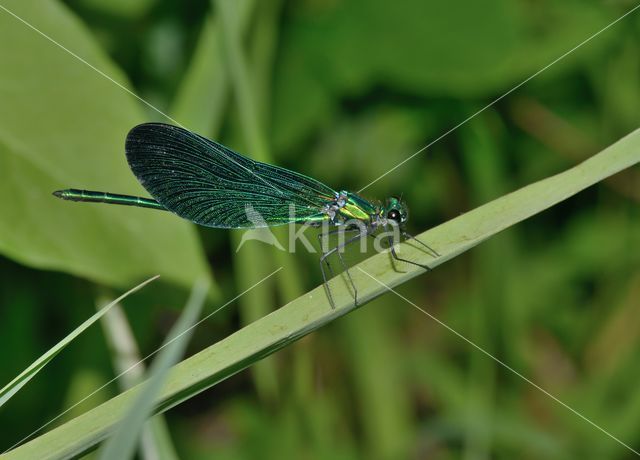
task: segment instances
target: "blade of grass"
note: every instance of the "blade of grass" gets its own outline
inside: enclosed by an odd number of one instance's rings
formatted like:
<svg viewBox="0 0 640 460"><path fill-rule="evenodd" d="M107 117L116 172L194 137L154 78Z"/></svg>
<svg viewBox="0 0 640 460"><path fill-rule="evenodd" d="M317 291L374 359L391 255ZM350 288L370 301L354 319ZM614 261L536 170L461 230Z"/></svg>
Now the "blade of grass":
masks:
<svg viewBox="0 0 640 460"><path fill-rule="evenodd" d="M211 4L216 10L220 19L221 41L225 66L229 72L239 114L242 132L247 141L246 146L252 157L262 161L268 161L268 154L266 142L260 128L257 113L257 99L255 95L255 89L251 86L247 75L248 71L243 46L244 41L239 28L239 7L243 2L233 2L212 0ZM275 268L271 250L261 245L257 246L251 245L236 254L234 261L234 272L240 290L252 285L262 274ZM239 309L243 325L252 322L268 313L272 307L269 300L273 295L275 280L262 284L239 300ZM278 397L278 375L274 361L265 360L252 369L254 384L262 401L275 402ZM242 233L231 233L232 246L239 247L242 242ZM250 2L252 11L255 15L255 1L245 0L244 4Z"/></svg>
<svg viewBox="0 0 640 460"><path fill-rule="evenodd" d="M123 310L120 305L116 305L110 312L103 317L101 322L110 350L116 375L122 375L118 382L121 391L126 391L144 380L146 368L141 359L140 353L134 336ZM170 436L166 421L161 413L150 419L145 425L140 442L140 455L143 460L177 460L178 456Z"/></svg>
<svg viewBox="0 0 640 460"><path fill-rule="evenodd" d="M383 305L380 301L376 307L340 321L340 344L349 360L347 373L344 380L353 384L354 413L359 414L362 434L364 440L361 448L365 457L386 459L410 457L411 446L415 445L413 442L411 394L400 390L404 383L402 369L402 351L397 338L399 334L396 327L399 323L393 320L393 314L398 312L393 305ZM384 362L384 372L380 372L380 364Z"/></svg>
<svg viewBox="0 0 640 460"><path fill-rule="evenodd" d="M464 307L469 311L470 335L492 354L496 351L492 332L495 328L495 324L504 319L502 290L500 286L504 283L504 270L512 263L513 239L504 234L500 240L495 239L477 249L473 262L473 272L479 275L473 277L468 288L470 295L469 304ZM503 130L494 129L500 122L491 114L484 114L472 122L462 136L464 160L467 169L471 191L476 203L481 203L501 194L503 185L509 183L496 139L503 139ZM481 459L490 458L494 440L490 430L495 414L496 363L480 354L472 353L469 357L466 411L464 434L464 459ZM493 123L494 130L488 128L489 120Z"/></svg>
<svg viewBox="0 0 640 460"><path fill-rule="evenodd" d="M197 394L354 309L350 292L339 278L332 281L336 309L331 309L322 285L275 311L178 364L171 370L164 388L156 401L156 411L162 412ZM417 236L427 242L442 255L435 260L423 251L409 244L401 245L403 256L435 267L470 249L503 230L556 204L594 184L640 161L640 130L636 130L590 159L564 172L532 184L492 201ZM139 386L118 396L73 420L5 454L5 459L55 459L88 451L106 436L139 391ZM357 265L380 281L374 280L357 269L350 271L359 289L359 297L363 303L388 292L379 282L394 287L424 273L423 269L408 265L397 266L401 271L394 270L387 253L382 252Z"/></svg>
<svg viewBox="0 0 640 460"><path fill-rule="evenodd" d="M115 305L111 311L103 317L101 323L112 360L113 365L116 375L121 373L126 370L131 369L117 382L122 392L129 389L144 380L145 368L144 362L134 367L131 367L140 361L139 350L127 319L120 305Z"/></svg>
<svg viewBox="0 0 640 460"><path fill-rule="evenodd" d="M27 383L48 363L70 343L78 336L110 310L112 307L125 298L159 277L159 274L143 282L125 293L101 309L84 322L34 362L26 369L4 387L0 391L0 407L4 404Z"/></svg>
<svg viewBox="0 0 640 460"><path fill-rule="evenodd" d="M242 3L228 0L214 0L213 4L220 13L222 37L225 52L224 54L237 100L242 127L252 156L259 161L268 161L269 157L267 142L260 125L259 112L255 90L250 82L247 63L242 43L242 33L240 29L238 7Z"/></svg>
<svg viewBox="0 0 640 460"><path fill-rule="evenodd" d="M139 437L142 432L146 420L153 415L156 398L164 383L170 369L183 355L193 331L193 326L199 317L208 289L208 281L198 281L194 287L188 303L180 317L171 330L159 354L151 366L149 378L143 385L142 389L128 410L127 414L116 427L113 436L107 440L100 452L99 459L104 460L133 458Z"/></svg>
<svg viewBox="0 0 640 460"><path fill-rule="evenodd" d="M240 123L251 156L260 161L269 163L273 161L261 114L268 112L266 95L259 93L258 81L268 81L270 62L258 62L250 69L240 27L239 6L243 3L229 0L212 0L212 5L217 8L221 20L222 42L224 46L226 62L232 81L232 85L237 101ZM275 281L281 298L289 300L298 296L303 292L302 284L296 262L287 253L280 251L273 252L270 248L250 246L236 257L235 271L241 288L252 285L263 272L274 266L282 266L288 269ZM249 323L267 314L273 308L269 301L271 285L265 284L239 301L243 322ZM262 399L268 401L275 401L278 396L278 373L274 362L265 361L253 369L254 381ZM259 16L257 21L262 34L255 39L262 41L262 46L275 45L277 36L276 29L279 7L279 2L269 2L270 11L258 10ZM286 234L284 229L273 229L274 235L280 240ZM237 247L241 241L239 234L234 234L234 242ZM263 49L263 55L267 59L274 54ZM250 74L259 74L258 78L252 81Z"/></svg>
<svg viewBox="0 0 640 460"><path fill-rule="evenodd" d="M195 51L175 98L170 112L174 118L194 131L213 138L217 137L224 119L225 111L229 97L229 75L223 60L223 55L220 40L221 30L218 16L209 15L205 22ZM238 3L238 26L243 36L246 34L253 9L253 2L244 1Z"/></svg>

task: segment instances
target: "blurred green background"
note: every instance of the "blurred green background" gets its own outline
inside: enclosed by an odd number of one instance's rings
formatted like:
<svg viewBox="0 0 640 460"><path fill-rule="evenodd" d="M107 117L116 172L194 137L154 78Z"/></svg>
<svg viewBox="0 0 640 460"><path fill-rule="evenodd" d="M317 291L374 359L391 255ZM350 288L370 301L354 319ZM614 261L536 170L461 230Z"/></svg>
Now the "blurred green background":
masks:
<svg viewBox="0 0 640 460"><path fill-rule="evenodd" d="M225 16L215 2L164 0L2 0L0 4L185 126L248 154L308 174L338 189L357 190L636 5L632 1L504 0L466 1L298 0L235 1ZM161 344L199 273L210 273L215 282L209 312L282 264L286 270L199 327L189 349L194 353L321 283L316 254L300 252L291 257L253 241L236 255L240 232L197 228L171 215L142 209L63 203L50 196L52 190L71 187L144 195L128 169L122 149L127 131L138 122L167 119L0 9L0 307L1 382L7 382L94 311L98 299L114 295L159 272L163 278L125 301L126 313L143 356ZM251 459L256 458L613 459L633 457L628 450L395 296L387 295L166 413L170 434L181 458ZM505 232L468 253L400 287L401 293L631 446L640 449L640 206L640 172L637 166ZM634 13L365 191L371 199L402 193L412 210L409 230L416 233L510 191L570 167L638 127L640 114L640 12ZM115 372L103 331L96 327L85 333L0 411L0 449L4 450L113 377ZM63 417L61 422L119 393L113 384Z"/></svg>

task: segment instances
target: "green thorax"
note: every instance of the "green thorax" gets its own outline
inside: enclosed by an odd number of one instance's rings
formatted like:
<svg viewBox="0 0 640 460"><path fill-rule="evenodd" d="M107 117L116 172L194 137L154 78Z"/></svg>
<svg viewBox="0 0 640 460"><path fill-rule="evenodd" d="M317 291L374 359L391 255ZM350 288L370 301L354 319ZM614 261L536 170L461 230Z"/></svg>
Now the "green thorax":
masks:
<svg viewBox="0 0 640 460"><path fill-rule="evenodd" d="M365 220L370 220L379 213L379 207L355 194L347 192L341 192L346 193L347 199L345 205L337 212L346 220L350 219Z"/></svg>

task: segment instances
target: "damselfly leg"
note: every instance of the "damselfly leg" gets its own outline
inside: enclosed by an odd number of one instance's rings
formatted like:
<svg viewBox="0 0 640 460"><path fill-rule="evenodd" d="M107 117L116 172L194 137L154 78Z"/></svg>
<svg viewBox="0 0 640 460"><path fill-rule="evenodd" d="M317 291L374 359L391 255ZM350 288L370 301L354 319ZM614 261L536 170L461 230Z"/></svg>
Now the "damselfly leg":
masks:
<svg viewBox="0 0 640 460"><path fill-rule="evenodd" d="M422 268L428 271L432 268L425 264L421 264L410 260L399 257L395 249L395 245L392 236L388 235L386 239L388 243L392 257L396 260L411 264ZM439 253L438 253L433 249L426 244L407 233L402 231L402 236L408 239L413 240L419 243L430 251L430 253L436 257L439 257Z"/></svg>
<svg viewBox="0 0 640 460"><path fill-rule="evenodd" d="M363 230L360 228L340 228L328 232L325 234L318 235L321 251L323 251L323 244L320 242L322 237L330 237L328 236L341 232L348 233L358 232L358 234L348 239L342 243L322 254L320 261L320 267L323 278L324 285L328 298L333 309L335 309L335 304L328 281L327 275L325 271L325 263L332 279L334 277L334 273L329 261L328 257L337 252L341 264L353 291L355 305L358 306L357 297L357 289L349 271L348 267L344 261L341 252L346 246L363 238L370 234L367 230Z"/></svg>
<svg viewBox="0 0 640 460"><path fill-rule="evenodd" d="M406 240L411 240L415 241L424 247L435 257L440 257L440 254L428 245L420 240L411 235L404 231L403 230L402 235Z"/></svg>

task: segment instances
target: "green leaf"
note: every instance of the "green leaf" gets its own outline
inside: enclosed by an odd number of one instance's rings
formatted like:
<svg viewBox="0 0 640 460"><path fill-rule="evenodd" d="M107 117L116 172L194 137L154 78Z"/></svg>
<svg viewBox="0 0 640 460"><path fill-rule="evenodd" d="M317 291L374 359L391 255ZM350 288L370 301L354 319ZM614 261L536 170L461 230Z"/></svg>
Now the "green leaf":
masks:
<svg viewBox="0 0 640 460"><path fill-rule="evenodd" d="M174 118L191 130L208 136L213 132L217 134L223 121L224 111L228 98L228 78L226 70L222 63L219 35L219 26L213 17L208 16L205 21L192 57L173 102L171 113Z"/></svg>
<svg viewBox="0 0 640 460"><path fill-rule="evenodd" d="M440 0L426 2L419 0L406 1L400 9L395 3L382 0L354 0L338 2L298 2L285 26L275 84L273 137L277 149L285 149L305 138L311 130L330 119L338 109L340 98L359 96L380 87L408 94L430 97L478 98L495 97L511 88L605 26L611 19L602 6L576 1L546 2L544 8L524 1L498 0L467 2ZM569 70L581 62L576 56L585 57L581 51L554 67ZM611 34L602 35L597 45L589 44L589 52L605 50L612 38Z"/></svg>
<svg viewBox="0 0 640 460"><path fill-rule="evenodd" d="M136 18L148 12L157 0L80 0L84 7L93 9L108 14L120 16L128 18Z"/></svg>
<svg viewBox="0 0 640 460"><path fill-rule="evenodd" d="M204 135L217 136L220 130L229 96L229 78L227 69L224 62L220 37L221 29L218 17L210 16L206 20L198 40L193 56L176 95L171 112L173 117L193 131ZM238 27L242 35L246 34L253 9L253 2L246 1L237 3Z"/></svg>
<svg viewBox="0 0 640 460"><path fill-rule="evenodd" d="M117 426L113 435L103 446L98 458L102 460L132 458L135 453L137 442L146 421L153 413L156 399L164 383L170 368L181 358L184 353L205 300L209 285L205 282L200 282L195 285L188 303L177 322L171 330L157 357L152 364L148 381L142 383L142 389L122 420Z"/></svg>
<svg viewBox="0 0 640 460"><path fill-rule="evenodd" d="M168 213L108 206L70 203L55 199L50 193L56 189L73 187L140 195L147 195L128 168L124 153L124 140L129 128L145 120L134 97L5 11L0 8L0 42L12 45L0 47L0 101L0 171L6 172L0 182L0 207L4 215L0 225L0 253L28 266L65 271L105 284L123 286L152 273L160 273L164 278L190 286L195 278L208 271L194 227ZM30 2L11 0L2 2L2 6L25 20L124 86L129 86L122 74L96 45L89 32L64 6L53 0Z"/></svg>
<svg viewBox="0 0 640 460"><path fill-rule="evenodd" d="M110 310L114 305L152 281L159 277L155 276L133 288L112 302L108 304L93 315L39 358L8 384L0 390L0 407L4 404L27 383L47 364L70 343L78 336Z"/></svg>
<svg viewBox="0 0 640 460"><path fill-rule="evenodd" d="M175 366L167 379L167 383L156 402L156 411L161 412L186 400L341 316L355 309L351 295L341 278L331 280L336 309L330 307L322 285ZM488 203L416 236L438 250L440 256L436 260L410 243L400 245L403 257L435 267L470 249L503 230L556 204L622 170L640 162L640 130L637 130L586 161L564 172L532 184ZM85 452L107 436L140 390L136 387L69 422L6 454L5 459L60 458ZM359 291L359 299L363 303L388 292L388 288L392 288L424 273L424 269L399 263L395 271L386 252L369 258L350 270Z"/></svg>

